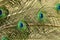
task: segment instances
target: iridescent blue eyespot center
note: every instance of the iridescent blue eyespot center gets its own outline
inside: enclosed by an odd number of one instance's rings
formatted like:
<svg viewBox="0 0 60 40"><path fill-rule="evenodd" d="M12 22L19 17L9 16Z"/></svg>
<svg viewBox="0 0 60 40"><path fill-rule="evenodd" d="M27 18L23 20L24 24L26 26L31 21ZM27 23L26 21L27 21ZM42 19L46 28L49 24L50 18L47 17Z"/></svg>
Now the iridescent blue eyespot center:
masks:
<svg viewBox="0 0 60 40"><path fill-rule="evenodd" d="M60 4L58 7L59 11L60 9Z"/></svg>
<svg viewBox="0 0 60 40"><path fill-rule="evenodd" d="M2 10L0 10L0 15L2 15Z"/></svg>
<svg viewBox="0 0 60 40"><path fill-rule="evenodd" d="M40 14L40 18L43 18L43 14L41 12Z"/></svg>
<svg viewBox="0 0 60 40"><path fill-rule="evenodd" d="M20 23L20 27L23 27L23 23Z"/></svg>

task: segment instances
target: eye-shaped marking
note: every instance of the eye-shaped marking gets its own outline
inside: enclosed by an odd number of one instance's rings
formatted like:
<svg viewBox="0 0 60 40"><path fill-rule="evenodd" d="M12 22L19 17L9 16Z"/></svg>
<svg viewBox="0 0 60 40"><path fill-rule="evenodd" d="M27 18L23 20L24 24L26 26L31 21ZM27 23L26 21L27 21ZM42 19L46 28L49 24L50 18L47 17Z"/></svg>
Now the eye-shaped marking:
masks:
<svg viewBox="0 0 60 40"><path fill-rule="evenodd" d="M44 19L44 16L43 12L40 11L39 13L38 11L37 18L40 22L41 21Z"/></svg>
<svg viewBox="0 0 60 40"><path fill-rule="evenodd" d="M60 3L57 3L55 6L56 11L57 10L60 10Z"/></svg>
<svg viewBox="0 0 60 40"><path fill-rule="evenodd" d="M19 21L17 27L17 29L23 32L27 29L27 25L26 22L22 21Z"/></svg>
<svg viewBox="0 0 60 40"><path fill-rule="evenodd" d="M6 18L9 13L8 9L4 6L0 6L0 19L2 19Z"/></svg>
<svg viewBox="0 0 60 40"><path fill-rule="evenodd" d="M36 20L42 24L43 23L47 22L47 19L48 21L46 14L45 16L46 12L42 11L38 11L37 15Z"/></svg>

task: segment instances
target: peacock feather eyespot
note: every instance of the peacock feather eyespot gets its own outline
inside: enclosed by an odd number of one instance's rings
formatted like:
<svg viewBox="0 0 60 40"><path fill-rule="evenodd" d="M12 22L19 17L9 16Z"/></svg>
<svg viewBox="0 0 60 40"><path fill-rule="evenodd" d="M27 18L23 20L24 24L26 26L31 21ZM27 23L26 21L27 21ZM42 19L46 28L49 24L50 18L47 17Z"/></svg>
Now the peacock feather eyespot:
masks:
<svg viewBox="0 0 60 40"><path fill-rule="evenodd" d="M9 13L8 9L4 6L0 6L0 19L3 19L7 17Z"/></svg>

